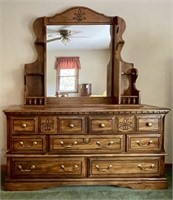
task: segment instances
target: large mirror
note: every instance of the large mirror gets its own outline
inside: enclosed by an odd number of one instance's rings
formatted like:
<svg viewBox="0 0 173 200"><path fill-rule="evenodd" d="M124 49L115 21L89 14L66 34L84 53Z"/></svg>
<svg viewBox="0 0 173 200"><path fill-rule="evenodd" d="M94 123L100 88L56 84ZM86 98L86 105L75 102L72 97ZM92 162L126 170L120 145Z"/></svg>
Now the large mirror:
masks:
<svg viewBox="0 0 173 200"><path fill-rule="evenodd" d="M50 97L62 97L60 96L75 97L87 96L94 97L101 97L106 96L107 80L107 66L110 60L110 44L111 38L110 29L110 25L46 25L46 33L47 48L46 54L47 62L46 60L47 72L47 96ZM72 58L77 58L79 59L80 65L80 69L72 69ZM61 59L61 64L57 65L58 59ZM65 62L65 70L63 67Z"/></svg>

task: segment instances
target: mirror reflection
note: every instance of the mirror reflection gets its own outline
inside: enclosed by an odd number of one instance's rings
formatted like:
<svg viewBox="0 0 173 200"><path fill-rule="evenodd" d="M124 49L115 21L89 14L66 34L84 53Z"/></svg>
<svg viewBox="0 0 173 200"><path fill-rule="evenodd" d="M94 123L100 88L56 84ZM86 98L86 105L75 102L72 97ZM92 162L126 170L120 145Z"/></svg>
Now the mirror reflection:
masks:
<svg viewBox="0 0 173 200"><path fill-rule="evenodd" d="M47 82L47 97L68 97L91 96L91 97L98 96L106 96L107 70L107 66L109 62L110 58L110 51L109 47L111 38L110 35L110 25L68 25L56 26L49 25L47 28Z"/></svg>

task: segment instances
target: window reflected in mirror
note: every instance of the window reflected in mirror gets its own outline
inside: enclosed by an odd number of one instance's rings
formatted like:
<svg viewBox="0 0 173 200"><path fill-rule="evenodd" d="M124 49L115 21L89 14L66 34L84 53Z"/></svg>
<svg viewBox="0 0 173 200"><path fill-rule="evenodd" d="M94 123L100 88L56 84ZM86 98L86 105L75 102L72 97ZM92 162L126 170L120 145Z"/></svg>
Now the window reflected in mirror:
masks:
<svg viewBox="0 0 173 200"><path fill-rule="evenodd" d="M110 60L110 50L109 48L111 39L110 34L110 25L66 25L56 26L49 25L47 28L47 97L73 97L86 96L82 95L82 91L85 85L90 89L87 96L106 96L107 80L107 66ZM57 58L68 58L78 57L80 61L80 68L72 69L71 70L65 67L61 67L57 68Z"/></svg>

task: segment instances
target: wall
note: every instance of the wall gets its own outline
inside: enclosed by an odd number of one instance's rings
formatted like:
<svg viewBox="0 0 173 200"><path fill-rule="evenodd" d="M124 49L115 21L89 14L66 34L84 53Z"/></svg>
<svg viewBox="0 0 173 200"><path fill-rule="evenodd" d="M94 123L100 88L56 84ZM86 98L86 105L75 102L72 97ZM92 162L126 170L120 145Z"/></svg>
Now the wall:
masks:
<svg viewBox="0 0 173 200"><path fill-rule="evenodd" d="M118 15L125 19L127 27L123 37L126 42L122 52L122 56L125 61L134 63L139 72L139 77L136 84L137 88L141 90L142 103L156 105L171 108L171 97L173 97L171 86L171 45L172 47L171 32L172 24L171 17L172 1L160 0L154 1L156 0L120 0L99 0L79 0L68 0L64 1L60 0L0 0L0 16L4 23L1 23L0 38L0 50L1 60L0 66L1 70L0 99L0 134L1 158L1 162L5 163L4 155L6 150L6 122L4 114L2 112L3 109L12 104L23 104L23 72L24 64L34 62L37 56L34 46L35 37L32 29L32 25L35 18L43 16L49 16L62 11L72 6L86 6L99 12L111 16ZM165 147L168 154L165 161L171 163L172 153L172 115L170 112L166 118Z"/></svg>

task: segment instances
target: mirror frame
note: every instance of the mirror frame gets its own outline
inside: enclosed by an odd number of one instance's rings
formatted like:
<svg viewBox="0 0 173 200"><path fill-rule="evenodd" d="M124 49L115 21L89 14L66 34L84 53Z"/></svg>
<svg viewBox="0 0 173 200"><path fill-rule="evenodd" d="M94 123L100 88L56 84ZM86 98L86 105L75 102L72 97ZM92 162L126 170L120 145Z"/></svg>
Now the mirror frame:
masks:
<svg viewBox="0 0 173 200"><path fill-rule="evenodd" d="M121 57L121 50L125 42L122 37L122 35L125 29L125 21L121 18L117 16L113 17L106 16L90 9L86 7L79 6L77 7L73 7L63 12L54 15L50 17L43 17L37 18L34 22L33 27L36 37L35 46L37 50L38 54L37 60L35 62L25 65L24 81L25 87L25 105L47 105L82 104L140 104L139 91L136 89L135 84L137 76L137 71L131 63L124 62ZM110 61L107 67L107 97L47 97L46 90L46 47L46 25L111 25ZM124 74L129 83L129 87L123 90L123 81Z"/></svg>

